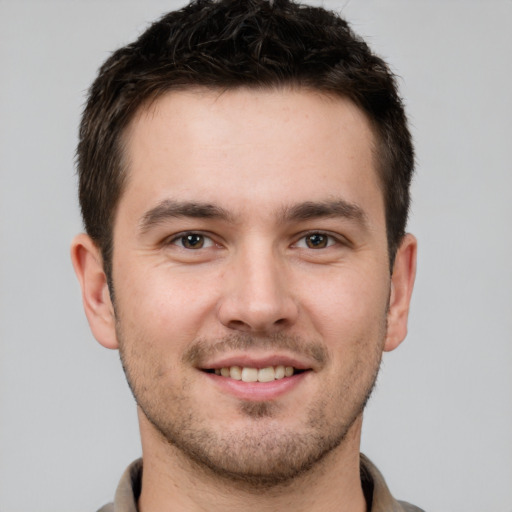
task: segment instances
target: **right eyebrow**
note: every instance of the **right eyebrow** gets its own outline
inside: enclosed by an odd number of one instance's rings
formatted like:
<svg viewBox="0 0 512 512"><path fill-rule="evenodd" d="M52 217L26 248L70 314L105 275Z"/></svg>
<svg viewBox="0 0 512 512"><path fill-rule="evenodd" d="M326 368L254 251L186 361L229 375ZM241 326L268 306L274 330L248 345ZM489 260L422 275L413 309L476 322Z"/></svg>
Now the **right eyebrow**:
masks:
<svg viewBox="0 0 512 512"><path fill-rule="evenodd" d="M322 218L335 217L344 218L348 220L352 220L358 223L363 227L367 228L368 221L366 213L359 205L347 201L343 199L334 199L336 200L319 201L321 202L308 201L285 208L281 213L282 221L286 221L290 222L297 221L304 221Z"/></svg>
<svg viewBox="0 0 512 512"><path fill-rule="evenodd" d="M139 232L146 233L152 228L164 222L169 219L182 217L210 219L217 219L229 221L232 217L226 210L210 203L194 202L183 202L166 199L145 213L141 218L139 222Z"/></svg>

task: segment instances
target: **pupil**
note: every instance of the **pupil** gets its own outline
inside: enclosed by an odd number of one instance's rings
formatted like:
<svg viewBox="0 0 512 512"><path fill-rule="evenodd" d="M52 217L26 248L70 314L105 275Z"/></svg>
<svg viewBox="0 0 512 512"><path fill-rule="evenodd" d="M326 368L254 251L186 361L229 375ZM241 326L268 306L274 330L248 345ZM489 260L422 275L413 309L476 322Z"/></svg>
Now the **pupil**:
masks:
<svg viewBox="0 0 512 512"><path fill-rule="evenodd" d="M184 237L184 246L188 248L198 248L202 247L203 243L203 239L202 235L192 234L191 234Z"/></svg>
<svg viewBox="0 0 512 512"><path fill-rule="evenodd" d="M325 247L326 243L326 237L323 235L317 234L313 234L315 235L310 235L308 238L308 246L312 248Z"/></svg>

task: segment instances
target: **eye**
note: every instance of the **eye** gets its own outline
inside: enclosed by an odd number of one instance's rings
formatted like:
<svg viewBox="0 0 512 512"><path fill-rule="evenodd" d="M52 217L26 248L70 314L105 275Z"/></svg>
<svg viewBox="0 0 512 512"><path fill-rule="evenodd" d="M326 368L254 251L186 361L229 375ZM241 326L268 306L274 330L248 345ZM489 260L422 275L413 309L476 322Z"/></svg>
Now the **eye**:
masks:
<svg viewBox="0 0 512 512"><path fill-rule="evenodd" d="M297 242L296 247L302 248L315 249L323 249L336 244L336 240L331 236L324 233L318 232L313 232L315 233L310 233L304 236Z"/></svg>
<svg viewBox="0 0 512 512"><path fill-rule="evenodd" d="M213 240L209 237L199 233L184 233L186 234L181 234L175 237L171 240L171 243L180 247L191 250L196 250L205 248L212 247L214 244Z"/></svg>

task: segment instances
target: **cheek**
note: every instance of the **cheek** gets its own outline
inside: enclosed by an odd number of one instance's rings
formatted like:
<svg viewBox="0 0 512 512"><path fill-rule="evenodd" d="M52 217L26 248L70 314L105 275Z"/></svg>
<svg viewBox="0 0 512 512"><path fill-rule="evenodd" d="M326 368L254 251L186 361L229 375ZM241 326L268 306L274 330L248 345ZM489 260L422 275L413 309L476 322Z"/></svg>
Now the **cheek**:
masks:
<svg viewBox="0 0 512 512"><path fill-rule="evenodd" d="M130 272L120 273L115 283L116 297L116 310L122 319L125 335L137 332L144 338L143 343L155 345L163 344L164 347L170 344L176 348L197 337L201 328L214 309L217 286L210 280L206 280L192 273L179 273L165 265L147 268L138 268L134 262L130 267Z"/></svg>
<svg viewBox="0 0 512 512"><path fill-rule="evenodd" d="M386 315L389 296L389 278L386 274L367 271L359 271L352 269L342 269L330 273L330 275L304 282L302 294L304 298L303 304L313 321L317 330L335 337L368 333L376 329L380 332ZM322 282L322 286L318 287L318 282ZM310 292L315 289L315 293Z"/></svg>

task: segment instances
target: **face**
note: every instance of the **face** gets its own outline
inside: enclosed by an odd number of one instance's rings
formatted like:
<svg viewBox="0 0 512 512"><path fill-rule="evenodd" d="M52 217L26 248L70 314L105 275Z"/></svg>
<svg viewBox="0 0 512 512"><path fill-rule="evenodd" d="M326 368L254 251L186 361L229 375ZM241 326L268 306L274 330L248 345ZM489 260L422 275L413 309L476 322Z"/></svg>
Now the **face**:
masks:
<svg viewBox="0 0 512 512"><path fill-rule="evenodd" d="M164 439L184 457L227 477L269 484L285 481L308 469L341 446L358 421L377 374L382 351L389 342L389 323L396 323L387 249L383 198L375 168L374 137L365 116L350 102L305 91L262 91L237 90L220 93L211 91L172 92L162 97L135 118L126 135L128 182L118 207L114 229L113 278L115 293L115 333L97 339L115 339L110 346L118 342L124 367L139 407L146 434Z"/></svg>

